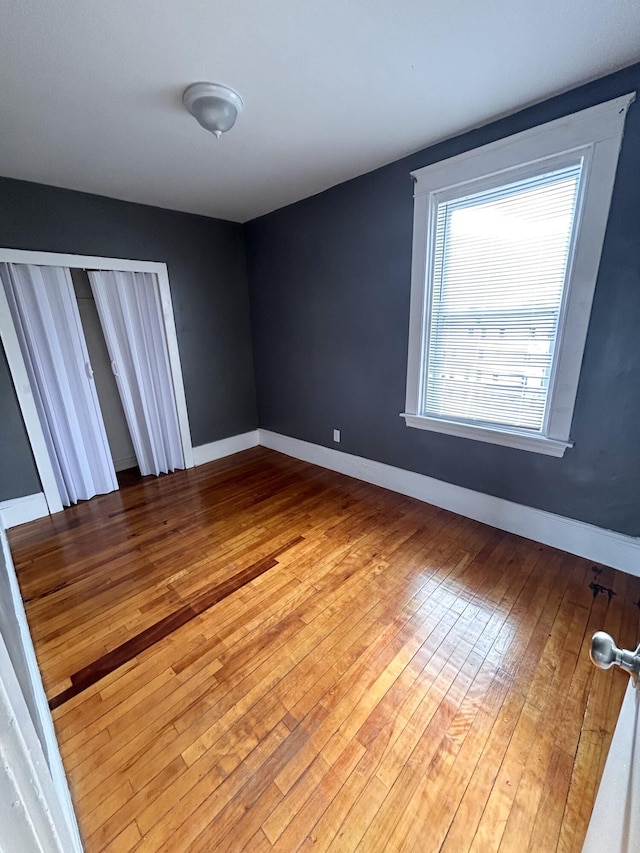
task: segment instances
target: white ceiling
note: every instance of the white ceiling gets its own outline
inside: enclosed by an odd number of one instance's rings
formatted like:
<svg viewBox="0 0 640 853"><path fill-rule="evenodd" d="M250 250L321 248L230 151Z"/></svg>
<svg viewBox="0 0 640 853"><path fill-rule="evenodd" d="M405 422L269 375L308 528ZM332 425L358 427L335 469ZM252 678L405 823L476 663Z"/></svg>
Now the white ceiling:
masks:
<svg viewBox="0 0 640 853"><path fill-rule="evenodd" d="M244 221L310 195L440 140L622 67L640 59L640 2L633 0L280 0L0 0L0 174L179 210ZM201 79L226 84L240 91L246 105L234 129L218 142L183 109L180 96L186 85Z"/></svg>

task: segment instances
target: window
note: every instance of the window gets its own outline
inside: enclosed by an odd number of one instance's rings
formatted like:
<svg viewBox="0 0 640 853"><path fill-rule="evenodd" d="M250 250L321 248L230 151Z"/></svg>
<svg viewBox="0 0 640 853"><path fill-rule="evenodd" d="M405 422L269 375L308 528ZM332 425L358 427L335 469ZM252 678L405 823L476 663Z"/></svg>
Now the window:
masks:
<svg viewBox="0 0 640 853"><path fill-rule="evenodd" d="M634 99L634 93L416 171L410 329L405 421L410 426L560 456L571 446L570 429L584 345L626 112Z"/></svg>

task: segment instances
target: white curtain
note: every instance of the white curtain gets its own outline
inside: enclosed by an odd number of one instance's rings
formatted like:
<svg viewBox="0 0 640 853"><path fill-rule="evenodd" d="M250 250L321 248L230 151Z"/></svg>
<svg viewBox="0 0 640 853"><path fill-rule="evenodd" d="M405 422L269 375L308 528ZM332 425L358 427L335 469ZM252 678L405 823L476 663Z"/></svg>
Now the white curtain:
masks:
<svg viewBox="0 0 640 853"><path fill-rule="evenodd" d="M65 506L116 490L118 486L92 373L69 268L2 263L0 271L44 434L62 502Z"/></svg>
<svg viewBox="0 0 640 853"><path fill-rule="evenodd" d="M88 271L91 285L140 470L143 475L164 473L185 467L157 277L154 273L112 271Z"/></svg>

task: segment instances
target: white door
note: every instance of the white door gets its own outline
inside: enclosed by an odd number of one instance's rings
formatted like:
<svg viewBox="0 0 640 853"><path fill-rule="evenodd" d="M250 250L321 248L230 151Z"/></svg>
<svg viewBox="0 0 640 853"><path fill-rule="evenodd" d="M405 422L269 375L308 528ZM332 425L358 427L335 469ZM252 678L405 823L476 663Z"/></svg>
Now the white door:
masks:
<svg viewBox="0 0 640 853"><path fill-rule="evenodd" d="M162 316L162 310L157 276L153 273L108 270L104 271L90 271L88 275L113 368L140 471L143 475L167 473L185 467L168 348Z"/></svg>
<svg viewBox="0 0 640 853"><path fill-rule="evenodd" d="M116 490L118 486L94 380L69 268L65 267L4 263L0 265L0 274L22 354L62 503L66 506Z"/></svg>
<svg viewBox="0 0 640 853"><path fill-rule="evenodd" d="M635 678L630 678L610 747L583 848L583 853L638 853L640 846L640 695ZM616 649L610 637L601 633L600 654L595 654L592 644L592 659L598 666L607 669L614 663L620 664L626 669L637 669L640 663L637 653ZM621 677L620 672L599 673L598 677Z"/></svg>

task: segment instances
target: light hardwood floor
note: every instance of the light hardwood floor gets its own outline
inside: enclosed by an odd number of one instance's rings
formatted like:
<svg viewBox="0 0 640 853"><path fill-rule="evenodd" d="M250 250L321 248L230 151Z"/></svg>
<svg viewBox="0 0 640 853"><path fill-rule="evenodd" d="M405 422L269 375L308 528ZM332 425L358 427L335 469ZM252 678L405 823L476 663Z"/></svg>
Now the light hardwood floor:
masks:
<svg viewBox="0 0 640 853"><path fill-rule="evenodd" d="M595 671L587 658L591 633L606 628L623 645L635 647L639 637L640 580L337 474L258 448L210 465L133 485L10 532L10 543L87 851L416 851L580 851L626 682L623 673Z"/></svg>

